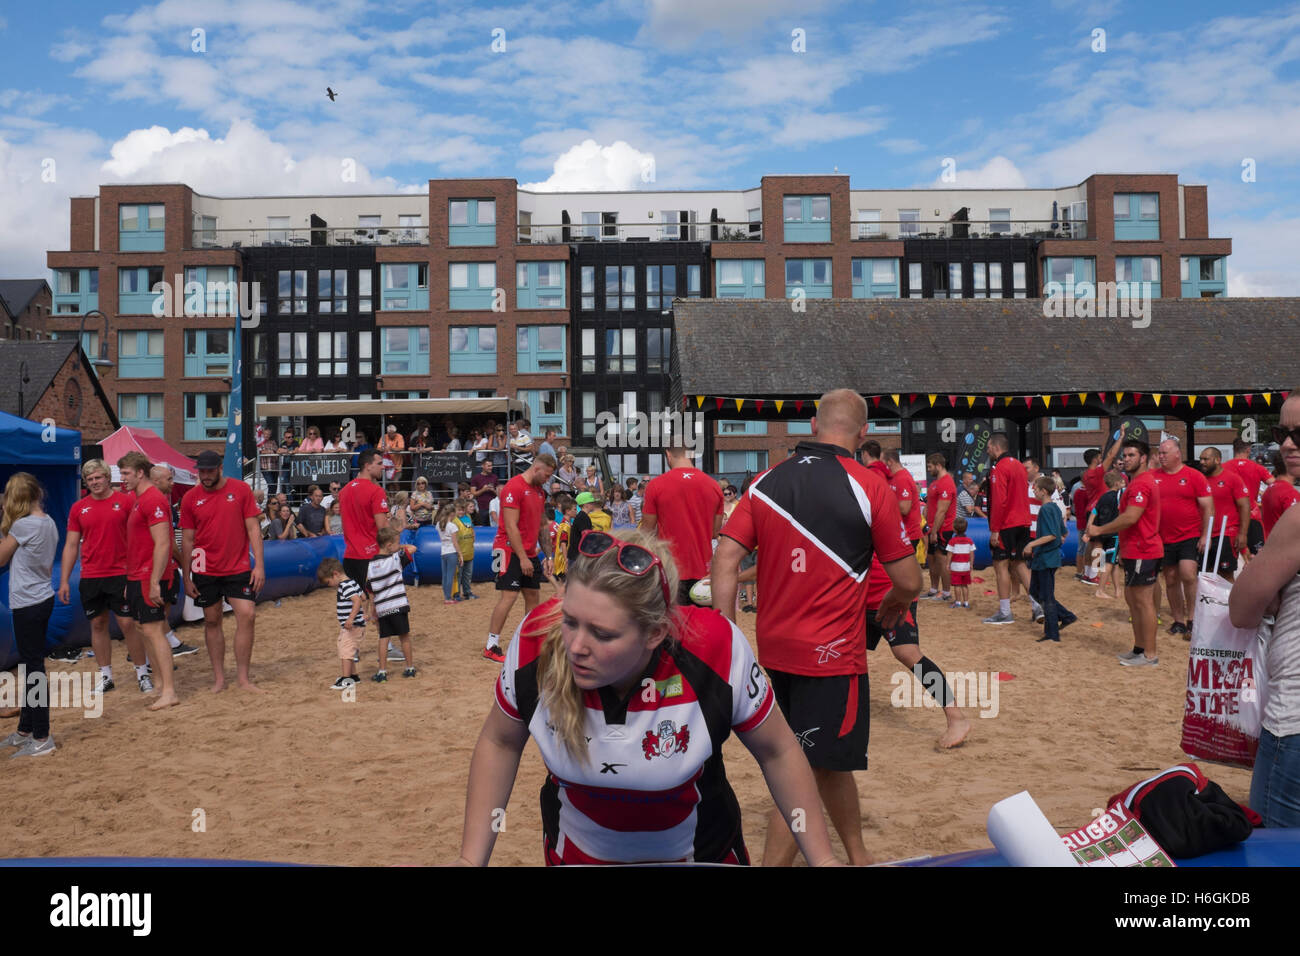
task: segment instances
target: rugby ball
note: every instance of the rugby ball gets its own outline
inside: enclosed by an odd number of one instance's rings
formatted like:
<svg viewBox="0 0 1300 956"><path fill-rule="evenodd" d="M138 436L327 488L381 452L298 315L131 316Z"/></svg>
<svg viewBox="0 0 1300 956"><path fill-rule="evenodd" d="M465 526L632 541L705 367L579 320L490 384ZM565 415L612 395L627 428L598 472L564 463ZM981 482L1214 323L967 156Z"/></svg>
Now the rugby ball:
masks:
<svg viewBox="0 0 1300 956"><path fill-rule="evenodd" d="M707 580L702 580L695 583L689 591L689 595L693 603L702 607L711 607L712 602L711 583Z"/></svg>

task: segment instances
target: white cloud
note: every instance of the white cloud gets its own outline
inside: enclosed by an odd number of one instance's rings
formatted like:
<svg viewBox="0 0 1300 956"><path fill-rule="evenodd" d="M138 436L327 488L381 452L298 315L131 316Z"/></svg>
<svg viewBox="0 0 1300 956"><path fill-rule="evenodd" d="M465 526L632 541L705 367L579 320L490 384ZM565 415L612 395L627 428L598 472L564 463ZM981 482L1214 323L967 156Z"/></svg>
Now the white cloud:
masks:
<svg viewBox="0 0 1300 956"><path fill-rule="evenodd" d="M553 174L544 181L522 184L521 188L540 191L595 190L635 190L655 181L655 158L653 153L641 152L622 140L603 147L593 139L587 139L563 153L555 161Z"/></svg>
<svg viewBox="0 0 1300 956"><path fill-rule="evenodd" d="M879 131L887 124L880 118L841 113L821 113L807 112L788 118L783 127L771 134L771 142L784 146L802 148L817 144L851 138Z"/></svg>
<svg viewBox="0 0 1300 956"><path fill-rule="evenodd" d="M1026 188L1027 184L1025 177L1010 159L999 155L990 159L981 167L964 167L959 160L955 166L956 182L943 182L942 161L940 165L941 169L934 182L929 185L933 188L977 189L1007 189Z"/></svg>
<svg viewBox="0 0 1300 956"><path fill-rule="evenodd" d="M702 3L697 0L647 0L645 20L636 39L660 47L677 50L692 46L707 37L712 41L733 44L748 41L757 30L778 16L790 22L776 35L788 44L791 30L797 27L808 27L808 19L829 5L832 0L712 0Z"/></svg>

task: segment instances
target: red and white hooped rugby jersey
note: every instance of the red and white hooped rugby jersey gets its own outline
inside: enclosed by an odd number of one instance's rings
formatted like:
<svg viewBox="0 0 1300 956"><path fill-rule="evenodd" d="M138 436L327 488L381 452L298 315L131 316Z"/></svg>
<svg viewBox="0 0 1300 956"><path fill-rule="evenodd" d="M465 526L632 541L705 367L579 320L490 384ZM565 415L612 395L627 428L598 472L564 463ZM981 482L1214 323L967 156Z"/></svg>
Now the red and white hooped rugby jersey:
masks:
<svg viewBox="0 0 1300 956"><path fill-rule="evenodd" d="M772 712L775 697L742 632L716 610L694 607L681 608L681 641L674 652L658 651L644 675L655 682L655 693L639 682L624 702L609 688L584 692L589 759L584 764L569 753L551 728L547 707L539 701L538 658L550 622L559 611L559 597L540 605L524 619L510 644L496 687L496 702L507 715L526 724L549 771L540 799L549 862L606 863L686 861L723 862L742 837L739 805L725 775L721 747L732 730L743 733L759 727Z"/></svg>

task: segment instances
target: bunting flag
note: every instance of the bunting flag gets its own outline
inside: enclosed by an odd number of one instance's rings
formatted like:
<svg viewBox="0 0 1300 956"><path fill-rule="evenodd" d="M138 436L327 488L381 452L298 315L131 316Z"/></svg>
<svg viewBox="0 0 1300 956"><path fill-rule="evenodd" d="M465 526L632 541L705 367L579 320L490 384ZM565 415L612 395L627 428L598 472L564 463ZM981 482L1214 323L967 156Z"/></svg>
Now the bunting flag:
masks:
<svg viewBox="0 0 1300 956"><path fill-rule="evenodd" d="M820 402L819 400L814 400L814 402L815 410L819 410Z"/></svg>
<svg viewBox="0 0 1300 956"><path fill-rule="evenodd" d="M1230 408L1234 407L1233 406L1234 396L1231 394L1226 394L1225 398Z"/></svg>
<svg viewBox="0 0 1300 956"><path fill-rule="evenodd" d="M723 405L724 399L720 397L715 398L716 405L716 409L720 411Z"/></svg>
<svg viewBox="0 0 1300 956"><path fill-rule="evenodd" d="M986 399L989 408L992 409L994 406L995 400L992 396L988 396ZM973 406L973 395L971 398L971 403Z"/></svg>
<svg viewBox="0 0 1300 956"><path fill-rule="evenodd" d="M1178 400L1178 396L1172 394L1170 395L1171 403L1171 408L1175 408Z"/></svg>
<svg viewBox="0 0 1300 956"><path fill-rule="evenodd" d="M948 396L951 407L955 408L956 404L957 396L952 394Z"/></svg>
<svg viewBox="0 0 1300 956"><path fill-rule="evenodd" d="M929 394L928 397L930 407L933 407L935 403L937 398L937 394Z"/></svg>
<svg viewBox="0 0 1300 956"><path fill-rule="evenodd" d="M1061 402L1063 408L1068 406L1068 401L1069 395L1064 393L1061 397Z"/></svg>
<svg viewBox="0 0 1300 956"><path fill-rule="evenodd" d="M755 400L756 410L757 413L761 414L764 403L764 400Z"/></svg>
<svg viewBox="0 0 1300 956"><path fill-rule="evenodd" d="M1285 401L1288 399L1290 392L1288 391L1282 391L1280 394L1283 401Z"/></svg>
<svg viewBox="0 0 1300 956"><path fill-rule="evenodd" d="M1158 408L1161 402L1162 394L1160 393L1153 393L1153 398L1155 404Z"/></svg>
<svg viewBox="0 0 1300 956"><path fill-rule="evenodd" d="M779 415L782 411L784 403L784 400L774 400L774 404Z"/></svg>
<svg viewBox="0 0 1300 956"><path fill-rule="evenodd" d="M1087 392L1078 393L1080 404L1086 404L1087 397Z"/></svg>
<svg viewBox="0 0 1300 956"><path fill-rule="evenodd" d="M1134 392L1133 395L1135 403L1140 404L1142 397L1142 393L1138 392Z"/></svg>
<svg viewBox="0 0 1300 956"><path fill-rule="evenodd" d="M1105 392L1100 392L1098 394L1101 402L1104 403L1106 402Z"/></svg>
<svg viewBox="0 0 1300 956"><path fill-rule="evenodd" d="M1206 397L1211 408L1213 408L1216 400L1216 396L1210 395Z"/></svg>
<svg viewBox="0 0 1300 956"><path fill-rule="evenodd" d="M878 407L881 400L882 396L877 395L872 397L873 407Z"/></svg>
<svg viewBox="0 0 1300 956"><path fill-rule="evenodd" d="M1193 395L1188 395L1187 397L1189 404L1189 408L1194 408L1197 396Z"/></svg>
<svg viewBox="0 0 1300 956"><path fill-rule="evenodd" d="M909 404L915 404L917 397L917 393L909 393Z"/></svg>
<svg viewBox="0 0 1300 956"><path fill-rule="evenodd" d="M973 407L975 400L975 395L967 395L966 398L968 404L968 408ZM992 401L990 398L990 402Z"/></svg>
<svg viewBox="0 0 1300 956"><path fill-rule="evenodd" d="M900 399L900 395L897 393L891 393L891 396L896 406L897 407L901 407Z"/></svg>
<svg viewBox="0 0 1300 956"><path fill-rule="evenodd" d="M801 413L804 402L803 400L796 400L795 405L796 403L796 409L797 413Z"/></svg>
<svg viewBox="0 0 1300 956"><path fill-rule="evenodd" d="M1271 392L1262 392L1267 407L1271 407Z"/></svg>
<svg viewBox="0 0 1300 956"><path fill-rule="evenodd" d="M1050 408L1050 404L1051 396L1049 395L1041 395L1043 400L1046 408Z"/></svg>
<svg viewBox="0 0 1300 956"><path fill-rule="evenodd" d="M1116 403L1122 402L1123 397L1125 393L1121 391L1116 393Z"/></svg>
<svg viewBox="0 0 1300 956"><path fill-rule="evenodd" d="M1027 408L1031 408L1032 406L1033 400L1032 396L1027 395L1023 397Z"/></svg>
<svg viewBox="0 0 1300 956"><path fill-rule="evenodd" d="M1012 396L1004 396L1004 407L1009 407L1011 404L1013 399Z"/></svg>
<svg viewBox="0 0 1300 956"><path fill-rule="evenodd" d="M1251 407L1252 405L1253 394L1249 393L1243 396L1248 407Z"/></svg>
<svg viewBox="0 0 1300 956"><path fill-rule="evenodd" d="M697 404L697 408L702 408L702 406L705 396L701 395L697 395L696 398Z"/></svg>

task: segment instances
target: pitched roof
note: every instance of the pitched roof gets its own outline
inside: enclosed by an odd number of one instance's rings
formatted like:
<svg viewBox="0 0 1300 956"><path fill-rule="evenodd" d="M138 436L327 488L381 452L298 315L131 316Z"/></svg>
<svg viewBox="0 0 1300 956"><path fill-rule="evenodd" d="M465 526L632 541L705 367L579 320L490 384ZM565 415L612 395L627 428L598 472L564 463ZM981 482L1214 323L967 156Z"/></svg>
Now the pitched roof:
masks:
<svg viewBox="0 0 1300 956"><path fill-rule="evenodd" d="M6 310L10 318L16 319L27 307L43 287L48 290L48 285L45 280L39 279L14 279L0 280L0 306Z"/></svg>
<svg viewBox="0 0 1300 956"><path fill-rule="evenodd" d="M0 411L26 418L40 399L50 387L59 371L77 346L73 340L43 341L18 341L0 340L0 381L7 385L0 389ZM108 411L110 420L117 426L116 410L104 391L101 383L83 354L82 358L86 373L98 399ZM23 407L19 407L20 367L26 361L27 382L21 384Z"/></svg>
<svg viewBox="0 0 1300 956"><path fill-rule="evenodd" d="M1083 391L1230 392L1288 390L1298 377L1294 357L1286 346L1300 326L1300 298L1221 298L1213 299L1158 299L1151 302L1146 327L1134 328L1132 318L1045 318L1043 299L807 299L804 313L793 312L791 300L676 299L672 396L816 397L832 388L851 387L865 394L913 393L1012 394Z"/></svg>

